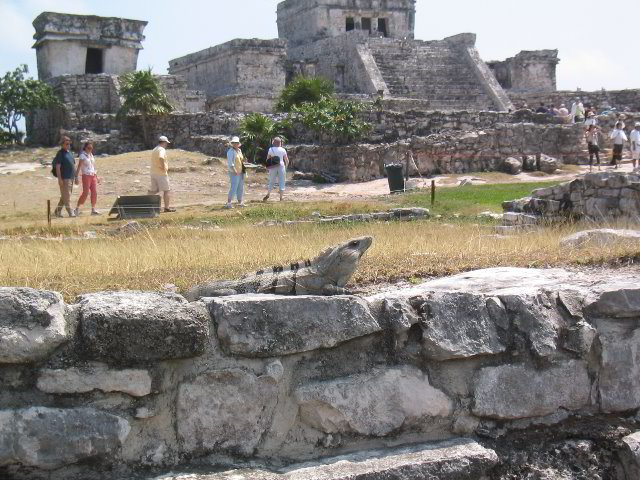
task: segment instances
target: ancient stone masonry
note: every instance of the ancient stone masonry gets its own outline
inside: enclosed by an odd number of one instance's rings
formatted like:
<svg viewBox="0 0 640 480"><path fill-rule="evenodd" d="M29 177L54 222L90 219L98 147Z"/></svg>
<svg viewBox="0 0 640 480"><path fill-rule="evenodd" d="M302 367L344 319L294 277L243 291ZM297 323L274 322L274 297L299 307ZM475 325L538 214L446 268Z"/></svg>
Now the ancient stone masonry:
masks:
<svg viewBox="0 0 640 480"><path fill-rule="evenodd" d="M224 109L230 111L270 111L276 97L285 85L284 61L286 54L286 42L282 40L235 39L229 42L169 61L169 73L184 76L190 88L203 91L208 95L210 103L209 109Z"/></svg>
<svg viewBox="0 0 640 480"><path fill-rule="evenodd" d="M32 22L36 32L34 36L38 67L38 75L41 80L66 74L76 75L105 73L118 75L136 70L138 54L144 40L143 31L148 22L111 17L101 17L90 15L76 15L48 12L43 12Z"/></svg>
<svg viewBox="0 0 640 480"><path fill-rule="evenodd" d="M539 50L537 51L522 51L515 56L502 61L486 62L501 86L510 93L517 93L556 92L556 66L559 62L558 57L558 50Z"/></svg>
<svg viewBox="0 0 640 480"><path fill-rule="evenodd" d="M104 292L80 296L77 304L66 304L58 293L22 288L0 288L0 478L62 480L152 478L197 479L252 478L274 480L372 478L432 478L456 480L485 478L505 461L494 452L494 440L543 424L555 426L578 417L592 422L611 412L619 419L640 409L640 365L637 353L640 343L640 290L632 273L617 272L615 277L550 269L495 268L475 271L369 296L278 296L253 294L204 299L189 303L181 295L138 292ZM628 472L638 471L637 436L622 428L618 444ZM221 464L231 470L223 474L160 474L196 468L202 473Z"/></svg>
<svg viewBox="0 0 640 480"><path fill-rule="evenodd" d="M610 90L604 90L590 92L584 91L565 91L526 93L509 92L509 96L516 106L522 106L525 102L531 107L535 107L543 103L546 105L553 105L557 108L564 103L568 109L576 98L580 98L585 105L595 106L599 113L614 108L619 112L629 110L633 112L640 112L640 89L614 90Z"/></svg>
<svg viewBox="0 0 640 480"><path fill-rule="evenodd" d="M569 182L553 187L538 189L533 191L530 197L503 203L505 211L518 213L522 212L531 215L541 215L553 218L557 216L572 217L584 217L597 220L605 218L625 217L633 219L640 219L640 174L608 172L590 173Z"/></svg>

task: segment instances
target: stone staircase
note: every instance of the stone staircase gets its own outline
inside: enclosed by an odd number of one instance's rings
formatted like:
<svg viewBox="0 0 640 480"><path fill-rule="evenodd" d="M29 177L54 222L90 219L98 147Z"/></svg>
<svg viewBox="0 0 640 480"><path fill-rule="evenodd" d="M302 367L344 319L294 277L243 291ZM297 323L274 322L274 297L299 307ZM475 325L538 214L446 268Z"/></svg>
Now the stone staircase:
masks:
<svg viewBox="0 0 640 480"><path fill-rule="evenodd" d="M370 40L369 46L378 67L387 85L390 95L394 97L414 98L428 100L430 109L439 110L488 110L493 108L493 102L482 86L465 57L461 47L456 44L445 41L431 41L403 40L381 38Z"/></svg>

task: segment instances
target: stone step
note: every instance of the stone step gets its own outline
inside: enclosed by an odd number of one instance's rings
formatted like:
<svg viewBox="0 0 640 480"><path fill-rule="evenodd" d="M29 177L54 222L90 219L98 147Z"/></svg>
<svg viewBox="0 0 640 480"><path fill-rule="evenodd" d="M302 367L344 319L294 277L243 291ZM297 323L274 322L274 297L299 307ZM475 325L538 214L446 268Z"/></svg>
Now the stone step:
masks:
<svg viewBox="0 0 640 480"><path fill-rule="evenodd" d="M460 438L447 441L390 449L367 451L328 458L318 461L294 465L276 472L258 468L241 468L214 473L169 474L155 477L154 480L318 480L349 480L358 479L377 480L400 479L476 480L481 478L499 461L496 453L470 439Z"/></svg>

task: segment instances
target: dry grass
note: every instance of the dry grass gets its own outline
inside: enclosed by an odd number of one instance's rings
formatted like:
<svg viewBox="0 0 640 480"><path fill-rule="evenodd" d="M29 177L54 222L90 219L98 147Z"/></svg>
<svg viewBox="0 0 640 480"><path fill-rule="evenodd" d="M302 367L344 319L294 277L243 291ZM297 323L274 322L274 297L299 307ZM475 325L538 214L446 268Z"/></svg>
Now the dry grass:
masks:
<svg viewBox="0 0 640 480"><path fill-rule="evenodd" d="M150 229L132 238L105 238L89 241L69 241L21 240L0 242L0 285L25 286L62 291L67 299L73 299L77 294L108 289L128 289L161 290L166 283L176 284L181 290L206 280L238 277L259 268L312 257L324 248L352 237L366 234L375 236L374 246L365 256L354 280L358 285L449 274L472 269L496 266L538 267L610 263L622 258L638 259L640 248L637 243L622 243L605 248L570 249L560 246L559 241L562 237L581 228L577 225L544 229L538 232L503 238L493 236L490 228L467 224L451 225L428 221L394 223L334 226L306 225L258 228L243 226L221 230L189 230L176 226Z"/></svg>

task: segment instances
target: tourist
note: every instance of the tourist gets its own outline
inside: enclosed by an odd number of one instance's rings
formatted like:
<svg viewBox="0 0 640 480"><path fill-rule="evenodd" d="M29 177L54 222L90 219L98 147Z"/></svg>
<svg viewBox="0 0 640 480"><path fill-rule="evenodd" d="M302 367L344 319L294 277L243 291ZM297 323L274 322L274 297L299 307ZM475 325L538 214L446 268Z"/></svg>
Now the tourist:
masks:
<svg viewBox="0 0 640 480"><path fill-rule="evenodd" d="M562 104L561 104L559 109L558 110L558 115L563 117L567 117L569 114L569 112L564 103Z"/></svg>
<svg viewBox="0 0 640 480"><path fill-rule="evenodd" d="M620 114L620 113L616 115L616 123L620 123L621 125L621 129L624 130L625 130L626 126L625 122L626 118L626 115L624 114Z"/></svg>
<svg viewBox="0 0 640 480"><path fill-rule="evenodd" d="M558 111L553 104L550 104L548 108L548 113L553 116L557 116L558 115Z"/></svg>
<svg viewBox="0 0 640 480"><path fill-rule="evenodd" d="M100 215L96 209L97 195L97 182L98 180L95 159L93 155L93 146L91 142L86 142L80 155L76 171L75 183L78 184L78 176L82 176L82 193L78 199L76 208L74 214L80 215L80 208L84 203L89 194L92 208L91 215Z"/></svg>
<svg viewBox="0 0 640 480"><path fill-rule="evenodd" d="M75 174L75 161L70 150L71 144L71 139L65 135L62 140L61 148L57 153L53 161L54 164L60 192L60 198L54 213L56 217L62 217L62 211L63 205L70 217L76 217L75 212L71 209L70 202L72 193Z"/></svg>
<svg viewBox="0 0 640 480"><path fill-rule="evenodd" d="M282 141L280 137L275 137L273 140L273 146L268 151L267 157L268 179L268 190L266 195L263 199L264 203L268 200L277 176L279 180L279 195L280 201L282 201L285 188L286 173L286 169L289 163L287 152L282 146Z"/></svg>
<svg viewBox="0 0 640 480"><path fill-rule="evenodd" d="M164 207L164 212L175 212L176 210L170 206L171 196L171 191L168 174L168 156L166 150L170 142L166 136L160 136L158 140L158 144L153 150L151 156L151 187L147 194L151 195L163 193Z"/></svg>
<svg viewBox="0 0 640 480"><path fill-rule="evenodd" d="M622 122L617 122L614 130L611 132L610 137L613 141L613 152L611 164L618 168L618 160L622 162L622 153L624 144L627 140L627 136L622 128Z"/></svg>
<svg viewBox="0 0 640 480"><path fill-rule="evenodd" d="M585 110L583 105L580 99L576 98L572 105L570 114L573 123L580 123L584 122Z"/></svg>
<svg viewBox="0 0 640 480"><path fill-rule="evenodd" d="M539 107L535 110L536 113L547 114L549 113L549 110L545 107L544 102L541 102Z"/></svg>
<svg viewBox="0 0 640 480"><path fill-rule="evenodd" d="M587 118L585 121L584 126L585 124L585 129L587 129L591 126L597 126L597 118L594 113L595 112L589 111L587 114Z"/></svg>
<svg viewBox="0 0 640 480"><path fill-rule="evenodd" d="M592 170L593 160L594 154L596 158L598 166L598 170L600 170L599 143L598 134L599 136L599 128L594 124L589 125L585 135L588 146L590 173Z"/></svg>
<svg viewBox="0 0 640 480"><path fill-rule="evenodd" d="M633 169L640 168L640 122L635 122L635 126L634 130L630 133L631 150L632 156Z"/></svg>
<svg viewBox="0 0 640 480"><path fill-rule="evenodd" d="M237 196L238 206L240 207L244 207L244 177L246 172L246 168L244 164L244 157L240 148L241 146L239 138L235 135L231 140L231 148L229 148L227 152L228 168L230 180L230 186L228 194L228 201L224 208L232 208L232 201L234 196Z"/></svg>

